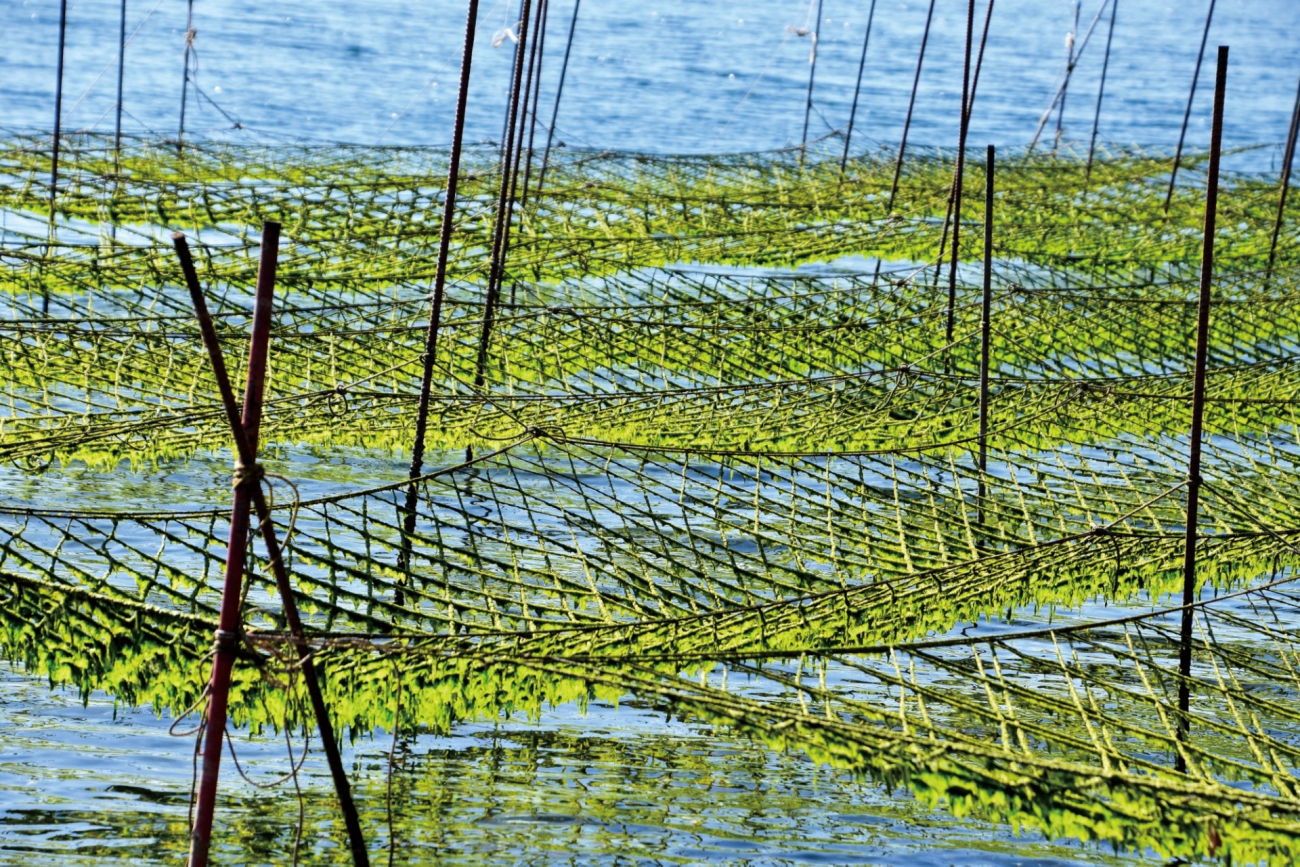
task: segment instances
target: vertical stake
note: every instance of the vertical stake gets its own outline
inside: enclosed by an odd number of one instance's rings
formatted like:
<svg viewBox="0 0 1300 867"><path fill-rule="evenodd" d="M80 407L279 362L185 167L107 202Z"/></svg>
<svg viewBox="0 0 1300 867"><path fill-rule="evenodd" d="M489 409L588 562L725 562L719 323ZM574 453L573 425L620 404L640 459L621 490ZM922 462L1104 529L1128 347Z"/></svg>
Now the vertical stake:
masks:
<svg viewBox="0 0 1300 867"><path fill-rule="evenodd" d="M1281 189L1275 223L1272 234L1266 275L1271 278L1275 259L1276 249L1288 194L1297 137L1300 133L1300 88L1298 88L1284 153L1281 180Z"/></svg>
<svg viewBox="0 0 1300 867"><path fill-rule="evenodd" d="M1217 210L1218 184L1229 46L1219 46L1218 51L1210 153L1205 203L1203 249L1200 278L1191 429L1190 433L1186 529L1184 565L1183 604L1180 639L1178 741L1185 744L1190 732L1190 693L1192 612L1196 575L1196 554L1202 433L1209 334L1209 319L1214 258L1214 238ZM1176 759L1176 770L1181 773L1186 773L1185 757L1180 749Z"/></svg>
<svg viewBox="0 0 1300 867"><path fill-rule="evenodd" d="M1100 80L1088 155L1085 172L1085 187L1089 182L1094 159L1096 143L1098 135L1099 121L1107 74L1118 4L1119 0L1112 0L1112 10L1108 30L1108 34Z"/></svg>
<svg viewBox="0 0 1300 867"><path fill-rule="evenodd" d="M866 28L849 120L847 126L843 151L840 166L840 175L844 175L855 121L865 64L876 4L876 0L871 0Z"/></svg>
<svg viewBox="0 0 1300 867"><path fill-rule="evenodd" d="M114 168L115 174L120 174L121 168L120 162L121 150L124 73L124 58L126 37L127 0L121 0L119 40L119 57L117 86L116 115L114 139Z"/></svg>
<svg viewBox="0 0 1300 867"><path fill-rule="evenodd" d="M479 0L468 0L467 15L458 93L436 270L422 363L422 373L409 475L410 483L406 491L402 513L402 545L397 568L404 577L410 567L411 550L416 518L417 492L416 480L423 474L423 461L433 375L445 288L450 245L453 232L460 163L463 150L463 137L472 66L472 60ZM394 595L395 605L405 605L400 588Z"/></svg>
<svg viewBox="0 0 1300 867"><path fill-rule="evenodd" d="M52 151L49 216L49 241L52 248L55 240L57 191L61 132L61 110L66 36L67 0L61 0L56 80L56 86ZM48 285L44 285L43 290L42 313L48 314L50 297Z"/></svg>
<svg viewBox="0 0 1300 867"><path fill-rule="evenodd" d="M548 129L547 138L536 194L540 197L549 163L549 159L563 90L577 23L581 0L575 0L574 10L570 26L551 119Z"/></svg>
<svg viewBox="0 0 1300 867"><path fill-rule="evenodd" d="M523 0L512 94L508 111L506 151L503 159L489 271L489 276L473 384L476 389L484 384L488 350L494 320L503 263L506 226L509 216L509 205L514 158L513 147L523 82L524 54L528 47L528 21L532 0Z"/></svg>
<svg viewBox="0 0 1300 867"><path fill-rule="evenodd" d="M1175 186L1176 177L1180 166L1181 156L1198 81L1205 48L1214 11L1216 0L1211 0L1205 23L1192 82L1182 124L1164 207L1167 214Z"/></svg>
<svg viewBox="0 0 1300 867"><path fill-rule="evenodd" d="M983 286L981 310L981 342L979 408L979 472L977 496L978 506L977 523L982 526L984 522L984 502L986 493L985 476L987 469L987 454L991 313L991 283L994 221L995 159L995 147L991 144L987 146L985 198L983 275Z"/></svg>
<svg viewBox="0 0 1300 867"><path fill-rule="evenodd" d="M812 36L812 46L810 58L810 73L806 98L805 113L800 148L800 162L802 163L806 154L806 149L808 142L808 132L813 101L814 86L816 63L819 50L819 42L820 26L822 22L823 0L817 0L817 9Z"/></svg>
<svg viewBox="0 0 1300 867"><path fill-rule="evenodd" d="M1067 65L1064 79L1061 90L1054 140L1053 153L1058 150L1063 133L1063 116L1069 84L1074 69L1077 62L1076 49L1081 8L1081 0L1076 0L1075 7L1074 22L1067 53Z"/></svg>
<svg viewBox="0 0 1300 867"><path fill-rule="evenodd" d="M527 71L525 77L522 101L516 109L518 120L518 130L514 145L514 157L511 169L510 190L508 198L504 232L501 242L501 260L504 266L509 250L514 208L517 201L518 184L520 175L520 161L524 156L525 139L529 124L529 101L536 102L536 92L540 91L541 51L545 28L546 0L538 0L534 19ZM515 284L512 280L511 295L511 306L515 303ZM527 187L527 180L525 176L525 196ZM504 281L503 272L498 281Z"/></svg>
<svg viewBox="0 0 1300 867"><path fill-rule="evenodd" d="M951 262L945 327L946 343L951 345L953 338L957 276L960 255L959 247L965 156L970 115L968 109L970 94L971 57L975 16L975 0L969 0L968 7L961 109L960 107L959 140L953 185L953 210ZM951 351L945 354L945 369L950 367Z"/></svg>
<svg viewBox="0 0 1300 867"><path fill-rule="evenodd" d="M904 160L906 145L914 108L924 58L935 4L935 0L930 0L912 88L901 141L886 211L887 215L892 213Z"/></svg>
<svg viewBox="0 0 1300 867"><path fill-rule="evenodd" d="M187 23L185 37L182 97L181 101L177 145L179 151L182 147L185 123L187 92L189 79L191 49L196 34L192 25L194 0L187 0Z"/></svg>
<svg viewBox="0 0 1300 867"><path fill-rule="evenodd" d="M250 344L247 381L242 416L235 402L223 356L184 235L177 232L172 236L231 430L236 452L234 501L218 628L214 643L214 659L205 724L202 765L188 867L207 867L221 755L225 737L231 674L242 630L241 592L251 508L257 515L286 620L299 657L299 662L348 833L354 865L368 867L369 862L356 811L333 730L275 532L270 510L261 486L261 468L256 462L269 344L278 253L280 224L269 220L264 225Z"/></svg>

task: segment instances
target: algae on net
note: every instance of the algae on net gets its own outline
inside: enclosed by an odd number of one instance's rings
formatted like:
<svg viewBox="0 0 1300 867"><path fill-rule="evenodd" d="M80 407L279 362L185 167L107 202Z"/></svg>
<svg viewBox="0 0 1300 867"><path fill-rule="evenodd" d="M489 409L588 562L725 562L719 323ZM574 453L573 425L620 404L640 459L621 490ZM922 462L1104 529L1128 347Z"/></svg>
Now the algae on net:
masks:
<svg viewBox="0 0 1300 867"><path fill-rule="evenodd" d="M842 179L835 165L774 154L687 158L575 153L565 157L545 195L520 210L508 276L512 299L497 315L481 387L475 385L491 193L500 173L478 153L456 230L455 278L435 362L431 447L444 450L418 486L416 531L403 539L401 476L388 471L291 502L282 483L276 518L294 527L286 556L328 680L330 711L358 737L398 724L443 733L464 722L628 696L910 791L926 802L1053 834L1182 856L1291 857L1300 838L1294 747L1283 734L1298 712L1290 575L1295 559L1297 264L1290 246L1264 274L1275 185L1246 174L1226 179L1213 327L1198 582L1216 593L1196 614L1191 742L1176 738L1177 646L1167 595L1180 588L1199 191L1181 187L1165 219L1156 192L1166 158L1126 152L1097 165L1085 191L1082 165L1068 157L1025 157L999 168L988 471L977 470L978 242L964 246L952 335L937 263L951 159L938 151L914 157L892 214L881 212L889 164L863 158ZM160 226L203 229L200 267L229 352L244 342L255 251L247 225L270 209L288 218L266 425L268 464L293 476L293 456L335 445L378 457L408 447L422 349L442 155L417 148L365 155L350 149L133 148L126 178L106 176L102 141L73 150L57 240L21 236L6 250L5 408L0 450L35 487L80 462L102 471L174 466L225 447L220 409ZM0 505L1 641L34 675L174 712L198 699L225 551L225 506L140 502L99 509L20 500ZM257 730L309 725L292 671L283 669L280 606L257 544L246 574L248 649L238 672L234 719ZM41 221L43 154L19 143L5 152L4 206ZM809 265L850 256L908 260L877 272ZM121 228L118 241L84 231L108 212ZM753 689L718 683L720 663L754 678Z"/></svg>

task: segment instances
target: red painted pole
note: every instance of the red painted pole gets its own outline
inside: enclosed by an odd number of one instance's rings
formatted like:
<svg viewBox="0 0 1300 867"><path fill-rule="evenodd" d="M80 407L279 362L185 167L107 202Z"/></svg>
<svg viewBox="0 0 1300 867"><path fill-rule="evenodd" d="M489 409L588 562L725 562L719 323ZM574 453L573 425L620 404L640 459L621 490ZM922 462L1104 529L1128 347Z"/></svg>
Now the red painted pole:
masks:
<svg viewBox="0 0 1300 867"><path fill-rule="evenodd" d="M195 821L191 836L190 867L207 867L221 755L226 726L229 688L241 624L241 588L254 486L243 484L235 488L218 630L214 645L214 656ZM266 370L280 224L268 221L264 226L249 354L249 363L242 417L238 422L245 435L237 450L237 466L255 465ZM224 404L234 426L234 406L228 378L219 376ZM209 346L209 353L221 353L215 342ZM193 263L184 255L191 271ZM210 318L204 325L211 330Z"/></svg>

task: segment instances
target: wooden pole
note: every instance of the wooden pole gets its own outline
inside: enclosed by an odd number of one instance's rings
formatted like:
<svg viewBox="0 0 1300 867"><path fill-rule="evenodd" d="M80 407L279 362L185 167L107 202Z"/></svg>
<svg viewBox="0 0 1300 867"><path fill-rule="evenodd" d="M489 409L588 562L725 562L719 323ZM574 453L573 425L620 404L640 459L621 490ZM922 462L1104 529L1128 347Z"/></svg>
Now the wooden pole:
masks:
<svg viewBox="0 0 1300 867"><path fill-rule="evenodd" d="M1074 21L1067 52L1067 65L1059 102L1053 149L1054 153L1058 150L1063 133L1063 115L1068 93L1068 86L1077 61L1076 48L1081 7L1081 0L1075 0Z"/></svg>
<svg viewBox="0 0 1300 867"><path fill-rule="evenodd" d="M299 662L348 833L354 865L368 867L369 862L357 814L315 668L275 532L271 513L261 486L262 473L256 459L269 346L280 224L269 220L264 225L252 327L247 380L242 416L236 404L222 353L184 235L176 232L173 238L231 430L236 452L234 502L219 622L214 644L214 659L205 724L202 767L188 867L207 867L220 762L225 735L231 674L242 628L242 581L251 506L257 515L287 623L299 655Z"/></svg>
<svg viewBox="0 0 1300 867"><path fill-rule="evenodd" d="M61 110L66 39L67 0L61 0L57 62L53 136L51 156L51 172L49 206L49 242L52 247L55 240L58 177L61 136ZM48 314L50 297L48 287L43 287L42 306L42 314Z"/></svg>
<svg viewBox="0 0 1300 867"><path fill-rule="evenodd" d="M403 577L410 568L411 548L416 519L417 487L415 482L422 474L432 383L446 282L448 259L453 230L466 113L471 75L473 51L479 0L468 0L467 16L457 102L434 285L422 361L422 373L409 475L411 482L406 491L402 515L402 546L398 565ZM395 605L402 606L405 602L400 588L394 596Z"/></svg>
<svg viewBox="0 0 1300 867"><path fill-rule="evenodd" d="M1167 213L1175 186L1176 179L1180 164L1185 138L1203 59L1204 52L1215 7L1216 0L1211 0L1206 18L1194 73L1183 120L1163 211Z"/></svg>
<svg viewBox="0 0 1300 867"><path fill-rule="evenodd" d="M849 120L846 131L844 147L841 160L840 171L842 176L845 170L855 121L865 64L876 4L876 0L871 0L866 28Z"/></svg>
<svg viewBox="0 0 1300 867"><path fill-rule="evenodd" d="M1209 319L1214 258L1214 245L1225 92L1229 48L1221 45L1218 52L1210 154L1205 202L1203 249L1200 278L1187 489L1187 508L1184 563L1183 604L1180 639L1178 740L1184 744L1190 733L1190 695L1192 606L1195 601L1196 555L1202 435L1209 334ZM1177 771L1186 773L1185 758L1180 750L1176 759Z"/></svg>
<svg viewBox="0 0 1300 867"><path fill-rule="evenodd" d="M1284 217L1284 212L1288 193L1297 138L1300 134L1300 88L1298 88L1284 153L1281 178L1281 188L1275 222L1271 239L1267 270L1267 275L1271 277L1275 261L1275 256L1280 230Z"/></svg>
<svg viewBox="0 0 1300 867"><path fill-rule="evenodd" d="M534 101L535 91L540 90L541 38L544 32L546 0L538 0L530 40L528 68L525 77L522 99L516 109L518 130L515 142L506 215L501 242L501 270L498 282L504 282L504 267L509 251L515 205L518 200L517 196L520 173L520 161L524 158L525 139L528 131L529 107L530 101ZM511 295L511 306L515 301L515 284L512 280Z"/></svg>
<svg viewBox="0 0 1300 867"><path fill-rule="evenodd" d="M995 147L991 144L987 146L985 198L983 275L983 287L981 309L981 341L979 411L979 473L977 493L977 523L982 526L984 522L984 502L986 494L985 475L987 471L987 446L989 403L989 384L992 280L994 191L995 187Z"/></svg>
<svg viewBox="0 0 1300 867"><path fill-rule="evenodd" d="M117 87L116 114L114 140L114 168L115 174L120 174L121 168L120 163L122 131L123 98L124 80L124 60L126 41L127 0L121 0L119 40L119 57Z"/></svg>

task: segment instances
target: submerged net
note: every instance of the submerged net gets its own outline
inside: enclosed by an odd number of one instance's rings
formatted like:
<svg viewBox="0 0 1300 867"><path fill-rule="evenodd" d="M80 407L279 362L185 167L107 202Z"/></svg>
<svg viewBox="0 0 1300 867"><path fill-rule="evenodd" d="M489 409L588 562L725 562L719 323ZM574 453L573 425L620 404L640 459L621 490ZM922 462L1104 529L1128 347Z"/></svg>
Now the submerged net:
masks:
<svg viewBox="0 0 1300 867"><path fill-rule="evenodd" d="M481 384L475 385L497 172L485 151L467 169L431 396L428 471L419 481L414 534L403 535L404 453L412 441L446 157L435 150L132 145L117 170L105 141L84 138L71 149L53 230L48 209L48 155L36 140L13 140L2 152L5 411L0 416L0 455L11 467L0 519L3 642L9 654L56 681L179 712L201 698L229 531L221 456L230 436L164 226L198 233L199 268L228 356L243 355L258 251L249 236L262 216L286 222L262 439L269 467L298 485L275 484L285 555L337 723L357 734L395 725L444 729L464 719L630 695L910 790L930 802L1055 834L1152 848L1171 856L1293 857L1300 843L1292 727L1300 707L1293 570L1297 565L1297 306L1300 278L1290 214L1273 268L1267 266L1277 185L1253 176L1231 176L1222 202L1208 372L1189 738L1177 736L1182 572L1202 190L1190 169L1164 216L1162 155L1119 151L1086 170L1070 156L1017 158L998 168L986 470L979 469L980 202L967 202L950 328L944 220L952 154L911 155L892 212L886 210L893 165L887 152L839 165L780 153L701 158L569 152L519 215ZM243 651L232 714L252 727L310 724L299 689L283 668L289 639L260 542L250 541ZM188 466L180 481L144 484L144 470ZM340 454L342 470L311 463Z"/></svg>

